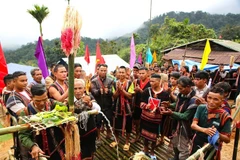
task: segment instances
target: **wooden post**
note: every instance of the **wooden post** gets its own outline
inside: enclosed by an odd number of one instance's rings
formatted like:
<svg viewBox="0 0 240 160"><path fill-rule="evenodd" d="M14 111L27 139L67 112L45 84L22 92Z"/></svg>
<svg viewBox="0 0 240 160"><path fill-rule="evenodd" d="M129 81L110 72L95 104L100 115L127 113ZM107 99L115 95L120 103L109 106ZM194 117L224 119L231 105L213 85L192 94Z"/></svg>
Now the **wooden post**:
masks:
<svg viewBox="0 0 240 160"><path fill-rule="evenodd" d="M237 157L238 147L239 138L240 134L239 136L240 128L240 122L237 122L236 129L236 131L234 143L233 156L232 160L236 160Z"/></svg>

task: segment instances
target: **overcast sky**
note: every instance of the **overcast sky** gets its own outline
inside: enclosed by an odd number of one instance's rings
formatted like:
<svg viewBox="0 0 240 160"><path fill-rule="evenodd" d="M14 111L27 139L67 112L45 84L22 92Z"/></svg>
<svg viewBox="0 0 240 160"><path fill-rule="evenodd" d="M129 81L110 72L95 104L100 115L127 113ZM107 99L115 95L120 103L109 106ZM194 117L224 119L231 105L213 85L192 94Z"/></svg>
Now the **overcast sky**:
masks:
<svg viewBox="0 0 240 160"><path fill-rule="evenodd" d="M150 16L150 0L71 0L71 5L76 7L82 16L83 22L81 33L81 36L95 38L110 38L120 36L132 32L138 28L143 22L148 20ZM3 47L6 47L17 44L19 45L38 40L39 32L39 27L38 23L31 15L27 13L27 9L33 9L34 4L42 5L43 4L49 8L50 12L48 16L43 22L43 39L52 39L60 36L62 24L63 24L63 17L67 4L67 0L0 0L0 40ZM187 12L200 10L212 13L240 13L240 0L152 0L152 17L171 11L183 11Z"/></svg>

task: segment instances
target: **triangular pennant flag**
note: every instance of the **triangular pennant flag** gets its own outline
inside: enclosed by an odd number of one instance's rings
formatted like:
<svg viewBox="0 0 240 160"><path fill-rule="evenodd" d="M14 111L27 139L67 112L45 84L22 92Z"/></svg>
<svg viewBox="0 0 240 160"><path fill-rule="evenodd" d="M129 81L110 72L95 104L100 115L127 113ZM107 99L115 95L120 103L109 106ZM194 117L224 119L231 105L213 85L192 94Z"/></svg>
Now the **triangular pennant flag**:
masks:
<svg viewBox="0 0 240 160"><path fill-rule="evenodd" d="M44 49L43 49L41 37L39 37L38 42L36 48L35 54L34 54L36 58L38 61L38 65L42 72L43 77L45 78L49 75L48 68L46 62L45 54L44 53Z"/></svg>
<svg viewBox="0 0 240 160"><path fill-rule="evenodd" d="M136 60L136 57L135 46L133 34L131 38L130 51L130 68L132 69Z"/></svg>
<svg viewBox="0 0 240 160"><path fill-rule="evenodd" d="M98 40L96 47L96 63L95 70L96 72L96 68L98 64L105 64L105 61L101 54L100 45Z"/></svg>
<svg viewBox="0 0 240 160"><path fill-rule="evenodd" d="M203 54L202 59L200 66L200 70L203 70L208 61L209 53L210 55L211 49L210 44L208 39L207 39Z"/></svg>
<svg viewBox="0 0 240 160"><path fill-rule="evenodd" d="M142 52L140 52L138 56L137 62L141 64L143 63L142 60Z"/></svg>
<svg viewBox="0 0 240 160"><path fill-rule="evenodd" d="M88 46L89 45L86 45L85 56L84 58L88 65L90 62L90 52Z"/></svg>
<svg viewBox="0 0 240 160"><path fill-rule="evenodd" d="M152 54L150 48L148 48L146 54L146 62L149 64L151 64L153 59Z"/></svg>
<svg viewBox="0 0 240 160"><path fill-rule="evenodd" d="M153 62L157 62L157 55L155 50L152 56L153 56Z"/></svg>

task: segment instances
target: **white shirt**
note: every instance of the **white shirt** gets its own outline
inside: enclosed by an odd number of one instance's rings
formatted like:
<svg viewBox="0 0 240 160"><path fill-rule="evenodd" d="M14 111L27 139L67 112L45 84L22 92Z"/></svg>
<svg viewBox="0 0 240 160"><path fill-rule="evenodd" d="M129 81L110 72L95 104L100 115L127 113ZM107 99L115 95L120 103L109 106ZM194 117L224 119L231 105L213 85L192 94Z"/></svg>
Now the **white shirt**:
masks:
<svg viewBox="0 0 240 160"><path fill-rule="evenodd" d="M203 89L199 89L195 86L194 85L194 89L196 93L195 96L200 97L201 97L207 92L208 88L208 87L206 84L205 87Z"/></svg>

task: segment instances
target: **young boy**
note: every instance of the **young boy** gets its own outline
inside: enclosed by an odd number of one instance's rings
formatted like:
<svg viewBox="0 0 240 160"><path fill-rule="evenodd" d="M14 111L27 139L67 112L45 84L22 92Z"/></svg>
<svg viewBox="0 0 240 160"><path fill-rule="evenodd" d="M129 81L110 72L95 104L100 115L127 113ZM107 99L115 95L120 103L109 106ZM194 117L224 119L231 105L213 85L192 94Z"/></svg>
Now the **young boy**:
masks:
<svg viewBox="0 0 240 160"><path fill-rule="evenodd" d="M9 74L5 76L3 80L4 80L5 87L2 92L3 100L3 102L5 105L10 94L13 90L14 86L13 79L13 75L11 74Z"/></svg>

